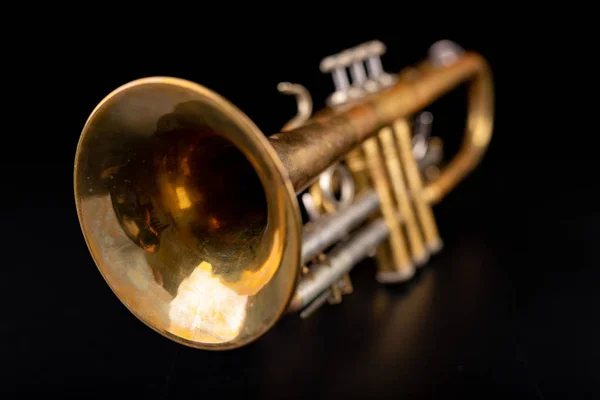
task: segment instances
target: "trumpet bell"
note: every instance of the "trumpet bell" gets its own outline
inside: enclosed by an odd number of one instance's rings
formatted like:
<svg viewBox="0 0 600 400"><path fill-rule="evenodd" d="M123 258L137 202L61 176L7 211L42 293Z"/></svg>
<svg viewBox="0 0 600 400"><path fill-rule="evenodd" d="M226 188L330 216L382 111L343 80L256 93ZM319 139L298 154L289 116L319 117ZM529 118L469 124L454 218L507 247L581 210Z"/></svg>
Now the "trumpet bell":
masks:
<svg viewBox="0 0 600 400"><path fill-rule="evenodd" d="M293 295L299 272L302 224L294 189L280 160L265 136L240 110L212 91L186 80L162 77L154 77L134 81L119 88L107 96L94 110L85 125L76 152L74 179L77 212L86 242L96 264L109 286L130 311L146 324L168 338L193 347L218 350L239 347L260 337L273 326L286 310Z"/></svg>

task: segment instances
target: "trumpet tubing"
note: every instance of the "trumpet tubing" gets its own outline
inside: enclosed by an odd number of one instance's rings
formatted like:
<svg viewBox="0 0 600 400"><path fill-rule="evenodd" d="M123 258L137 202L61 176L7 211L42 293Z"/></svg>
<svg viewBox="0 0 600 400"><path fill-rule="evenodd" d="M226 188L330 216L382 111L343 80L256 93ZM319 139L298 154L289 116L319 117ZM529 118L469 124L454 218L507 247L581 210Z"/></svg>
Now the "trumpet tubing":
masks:
<svg viewBox="0 0 600 400"><path fill-rule="evenodd" d="M393 135L392 128L383 128L380 133L380 138L389 177L394 196L398 206L398 211L405 223L407 236L411 251L417 264L421 265L425 263L429 256L425 248L412 206L410 202L409 193L406 187L404 169L398 156L397 145ZM417 194L417 191L412 192Z"/></svg>
<svg viewBox="0 0 600 400"><path fill-rule="evenodd" d="M431 207L424 198L423 194L422 179L418 167L410 150L410 130L408 124L403 120L399 120L394 123L394 131L396 135L396 139L400 147L400 154L405 168L410 192L415 193L420 193L420 196L413 196L415 208L421 224L426 244L430 252L436 252L440 250L442 246L442 242L440 238Z"/></svg>
<svg viewBox="0 0 600 400"><path fill-rule="evenodd" d="M75 198L80 224L93 260L113 292L132 313L151 328L173 341L200 349L223 350L241 347L261 337L287 312L298 312L304 319L325 303L337 304L354 289L349 274L353 267L367 257L376 256L378 281L389 284L408 280L442 245L432 208L477 165L491 140L493 116L493 89L489 67L479 54L464 51L451 42L442 41L432 45L428 59L395 75L384 72L380 59L386 48L375 40L323 59L320 70L332 73L336 90L327 100L328 107L312 115L311 94L301 85L284 82L277 87L282 93L296 96L298 112L278 133L266 137L249 118L229 102L205 87L178 78L156 77L133 81L115 90L99 103L84 126L77 148L74 173ZM459 153L443 168L439 165L442 148L440 138L429 138L431 115L422 112L413 124L414 116L447 92L464 83L469 83L467 130ZM308 215L308 221L302 221L298 199Z"/></svg>

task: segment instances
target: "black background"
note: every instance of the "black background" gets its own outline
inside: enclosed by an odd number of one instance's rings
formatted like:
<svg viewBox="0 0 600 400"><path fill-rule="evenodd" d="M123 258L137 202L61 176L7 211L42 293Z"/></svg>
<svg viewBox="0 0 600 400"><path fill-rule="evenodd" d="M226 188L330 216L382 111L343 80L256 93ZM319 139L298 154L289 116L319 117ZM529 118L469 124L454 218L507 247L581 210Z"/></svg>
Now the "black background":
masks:
<svg viewBox="0 0 600 400"><path fill-rule="evenodd" d="M502 30L483 21L477 26L456 23L444 29L418 14L414 26L403 27L399 16L361 14L362 19L378 19L373 23L331 24L331 17L312 16L286 24L288 12L273 10L277 18L239 26L226 19L196 22L186 34L153 23L138 31L123 32L124 21L111 20L95 35L79 34L76 28L37 37L34 51L48 52L26 65L35 66L19 96L22 115L11 138L19 143L14 153L8 178L3 216L6 253L0 289L6 298L2 322L2 390L8 398L40 393L89 398L222 398L233 395L254 398L360 397L449 398L455 395L488 398L593 398L598 396L599 368L598 258L596 246L600 232L600 215L590 173L597 169L592 152L576 132L557 128L558 120L565 117L542 105L557 94L546 89L554 73L542 63L548 56L539 45L541 33L519 34L506 20ZM387 289L373 282L373 264L363 263L353 271L355 293L338 306L324 308L307 321L287 316L270 333L250 346L230 352L202 352L169 342L136 320L115 298L92 263L78 225L72 191L72 172L75 148L83 123L96 104L114 88L131 80L150 75L171 75L196 81L220 93L248 114L265 133L276 132L295 112L294 100L277 93L276 84L283 79L308 86L318 110L332 90L332 80L317 69L322 57L367 40L380 39L388 45L383 64L391 73L420 60L434 40L451 38L466 48L477 51L489 59L495 78L497 101L494 137L482 165L435 209L446 248L408 286ZM434 133L444 138L449 152L457 148L464 122L464 92L458 91L434 106ZM107 30L118 35L104 37Z"/></svg>

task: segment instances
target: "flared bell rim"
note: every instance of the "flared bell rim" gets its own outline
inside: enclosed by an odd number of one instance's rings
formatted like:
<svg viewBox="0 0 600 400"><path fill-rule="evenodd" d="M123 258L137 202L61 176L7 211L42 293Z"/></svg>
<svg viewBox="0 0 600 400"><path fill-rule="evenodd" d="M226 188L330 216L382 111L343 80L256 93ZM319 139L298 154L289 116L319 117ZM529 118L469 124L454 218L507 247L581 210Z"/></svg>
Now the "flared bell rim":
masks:
<svg viewBox="0 0 600 400"><path fill-rule="evenodd" d="M239 109L215 92L205 87L185 79L163 76L154 76L135 80L125 84L109 93L92 111L83 128L76 148L74 164L74 194L78 218L85 241L97 267L109 287L130 312L146 325L163 336L169 339L189 347L207 350L228 350L244 346L262 337L285 313L293 297L300 270L299 266L301 255L302 223L294 189L287 172L277 154L259 128ZM239 127L250 138L258 145L259 153L250 155L260 162L264 162L275 181L269 182L270 189L274 189L280 202L277 206L282 209L286 220L284 238L286 250L278 268L284 268L293 279L288 279L284 286L279 282L270 282L266 285L279 284L277 290L283 293L278 304L274 304L267 312L263 311L261 315L263 323L241 339L235 339L218 343L187 339L171 332L151 322L132 305L128 303L110 281L95 253L91 235L85 223L86 218L82 203L82 195L80 167L87 152L85 143L91 127L102 111L114 98L130 90L141 86L154 84L171 86L189 91L200 98L212 104L215 108Z"/></svg>

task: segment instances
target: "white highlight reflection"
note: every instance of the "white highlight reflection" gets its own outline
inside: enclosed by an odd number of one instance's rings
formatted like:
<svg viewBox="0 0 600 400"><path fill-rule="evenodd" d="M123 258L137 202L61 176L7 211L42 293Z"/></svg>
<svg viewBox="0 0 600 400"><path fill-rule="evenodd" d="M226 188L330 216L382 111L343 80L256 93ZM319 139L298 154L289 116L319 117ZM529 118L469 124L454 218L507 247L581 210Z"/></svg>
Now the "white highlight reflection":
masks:
<svg viewBox="0 0 600 400"><path fill-rule="evenodd" d="M248 296L241 296L223 284L218 277L213 276L211 272L211 265L203 261L179 286L177 296L170 302L169 317L171 321L171 332L176 332L182 336L192 340L197 333L208 335L219 341L227 341L235 339L239 334L245 318ZM189 331L188 335L181 335L182 331Z"/></svg>

